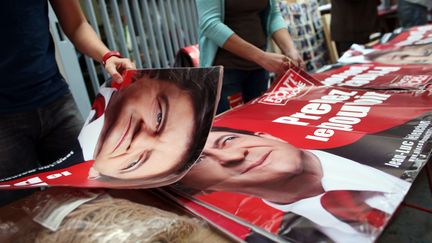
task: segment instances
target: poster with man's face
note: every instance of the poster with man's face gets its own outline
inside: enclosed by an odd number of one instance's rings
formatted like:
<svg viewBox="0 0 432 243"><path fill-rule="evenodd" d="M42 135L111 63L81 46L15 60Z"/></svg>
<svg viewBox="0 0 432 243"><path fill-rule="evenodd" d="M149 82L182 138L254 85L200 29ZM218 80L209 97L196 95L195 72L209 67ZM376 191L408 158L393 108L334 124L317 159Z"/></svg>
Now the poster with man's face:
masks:
<svg viewBox="0 0 432 243"><path fill-rule="evenodd" d="M180 179L197 160L203 148L212 123L219 95L222 75L222 67L211 68L180 68L129 70L124 73L124 82L120 84L114 83L102 86L99 93L96 97L91 111L74 146L69 148L65 154L59 155L56 161L40 162L41 166L28 171L0 178L0 189L16 189L41 186L107 187L112 188L147 188L170 184Z"/></svg>
<svg viewBox="0 0 432 243"><path fill-rule="evenodd" d="M430 25L426 25L411 27L407 29L396 29L389 37L386 41L384 41L373 46L374 49L386 49L396 47L428 44L432 43L432 25L428 24Z"/></svg>
<svg viewBox="0 0 432 243"><path fill-rule="evenodd" d="M426 25L409 28L397 33L392 33L390 39L385 39L384 43L379 43L371 47L367 47L360 45L352 45L350 49L343 54L338 61L341 63L372 63L396 65L417 65L432 64L432 25Z"/></svg>
<svg viewBox="0 0 432 243"><path fill-rule="evenodd" d="M358 74L369 73L360 77L369 77L368 83L360 87L328 85L294 68L288 71L262 96L243 106L216 117L199 162L173 187L175 191L195 202L234 220L242 225L262 230L261 233L272 236L281 241L308 242L373 242L383 230L407 193L417 175L429 159L432 149L432 101L430 72L426 71L422 74L427 76L422 82L405 84L406 76L413 75L412 70L389 65L379 66L346 66L342 71L362 69ZM400 76L398 85L389 81ZM388 73L370 78L379 71ZM332 73L316 75L329 78ZM354 73L351 80L360 80ZM342 77L338 73L333 78ZM386 78L390 84L385 86Z"/></svg>
<svg viewBox="0 0 432 243"><path fill-rule="evenodd" d="M334 65L331 69L311 75L318 80L324 85L329 86L357 88L385 90L423 90L432 84L432 65L395 65L371 63L363 64Z"/></svg>

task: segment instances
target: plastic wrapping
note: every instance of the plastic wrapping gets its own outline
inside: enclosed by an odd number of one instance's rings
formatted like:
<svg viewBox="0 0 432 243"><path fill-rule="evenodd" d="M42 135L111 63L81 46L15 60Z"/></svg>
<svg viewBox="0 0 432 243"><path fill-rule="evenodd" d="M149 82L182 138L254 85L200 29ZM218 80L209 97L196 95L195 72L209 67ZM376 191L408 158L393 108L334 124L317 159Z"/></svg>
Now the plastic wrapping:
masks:
<svg viewBox="0 0 432 243"><path fill-rule="evenodd" d="M207 223L196 218L181 215L154 207L137 203L121 198L115 198L102 191L74 190L67 190L49 192L39 192L24 200L1 209L2 215L0 222L0 242L39 242L43 243L74 242L80 243L91 242L196 242L212 239L223 243L224 239L213 233ZM58 224L57 228L51 226Z"/></svg>

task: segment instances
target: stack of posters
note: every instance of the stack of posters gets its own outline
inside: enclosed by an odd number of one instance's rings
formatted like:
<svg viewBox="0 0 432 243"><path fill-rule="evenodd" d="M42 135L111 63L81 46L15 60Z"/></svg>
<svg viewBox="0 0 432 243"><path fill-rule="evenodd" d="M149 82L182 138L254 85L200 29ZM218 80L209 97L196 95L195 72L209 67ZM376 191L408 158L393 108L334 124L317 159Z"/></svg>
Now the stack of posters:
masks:
<svg viewBox="0 0 432 243"><path fill-rule="evenodd" d="M432 143L432 65L430 46L431 26L421 26L402 31L386 42L369 48L355 46L342 57L339 63L324 72L309 75L295 68L290 70L272 86L266 94L250 103L217 117L199 163L195 165L181 181L169 189L169 193L181 204L195 212L201 207L205 208L250 229L249 234L237 234L238 237L248 242L254 242L261 236L276 242L374 242L395 214L415 179L431 157ZM369 59L370 53L383 54L380 59ZM320 161L313 165L309 165L310 161Z"/></svg>
<svg viewBox="0 0 432 243"><path fill-rule="evenodd" d="M431 25L411 28L395 34L385 42L369 48L355 45L341 58L339 63L311 76L296 68L290 69L261 97L239 108L227 112L216 118L200 160L179 182L166 190L174 199L187 208L206 217L211 214L199 209L203 207L250 230L248 234L236 234L239 238L248 242L257 242L262 237L275 242L374 242L395 214L416 178L421 182L425 189L424 197L431 193L431 165L426 164L430 158L432 146L432 80ZM428 208L410 198L402 205L428 212Z"/></svg>
<svg viewBox="0 0 432 243"><path fill-rule="evenodd" d="M430 157L432 146L432 117L431 72L420 73L421 82L407 82L403 71L412 76L420 66L416 66L412 69L393 66L352 65L317 75L322 81L353 70L362 69L357 75L364 73L379 73L375 70L392 70L361 85L350 85L347 76L343 81L329 85L319 81L295 67L289 70L261 97L250 103L216 117L199 162L176 184L170 187L171 193L176 200L193 211L202 206L249 229L250 233L237 236L252 243L257 235L279 242L373 242L380 234L406 195L413 182ZM207 213L200 212L206 218Z"/></svg>

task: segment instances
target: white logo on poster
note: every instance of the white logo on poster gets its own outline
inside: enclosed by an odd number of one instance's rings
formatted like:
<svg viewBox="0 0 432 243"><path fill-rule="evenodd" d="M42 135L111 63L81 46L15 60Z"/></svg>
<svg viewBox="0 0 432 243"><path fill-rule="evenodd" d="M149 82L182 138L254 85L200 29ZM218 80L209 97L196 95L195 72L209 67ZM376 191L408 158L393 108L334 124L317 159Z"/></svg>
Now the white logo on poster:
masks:
<svg viewBox="0 0 432 243"><path fill-rule="evenodd" d="M264 94L262 98L258 102L258 103L270 105L285 105L290 98L297 96L303 91L307 91L309 87L313 86L313 84L295 73L289 72L286 78L283 82L280 82L280 85L275 86L272 90Z"/></svg>

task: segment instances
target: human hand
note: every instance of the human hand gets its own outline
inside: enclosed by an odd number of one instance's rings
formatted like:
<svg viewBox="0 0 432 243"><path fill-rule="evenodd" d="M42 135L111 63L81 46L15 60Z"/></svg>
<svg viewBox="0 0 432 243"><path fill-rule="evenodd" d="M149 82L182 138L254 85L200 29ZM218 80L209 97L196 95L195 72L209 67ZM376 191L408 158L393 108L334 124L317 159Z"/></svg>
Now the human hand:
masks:
<svg viewBox="0 0 432 243"><path fill-rule="evenodd" d="M289 65L290 61L288 57L284 55L275 53L268 52L264 52L259 58L256 62L265 69L270 72L275 72L273 73L279 74L283 72L289 68Z"/></svg>
<svg viewBox="0 0 432 243"><path fill-rule="evenodd" d="M123 78L121 74L122 73L126 70L129 69L136 69L135 64L130 61L130 59L126 58L122 58L115 56L113 56L106 60L104 67L107 72L111 75L113 81L119 83L123 82Z"/></svg>
<svg viewBox="0 0 432 243"><path fill-rule="evenodd" d="M291 48L287 53L285 53L291 60L293 64L302 69L305 69L305 64L302 58L298 52L295 48Z"/></svg>

